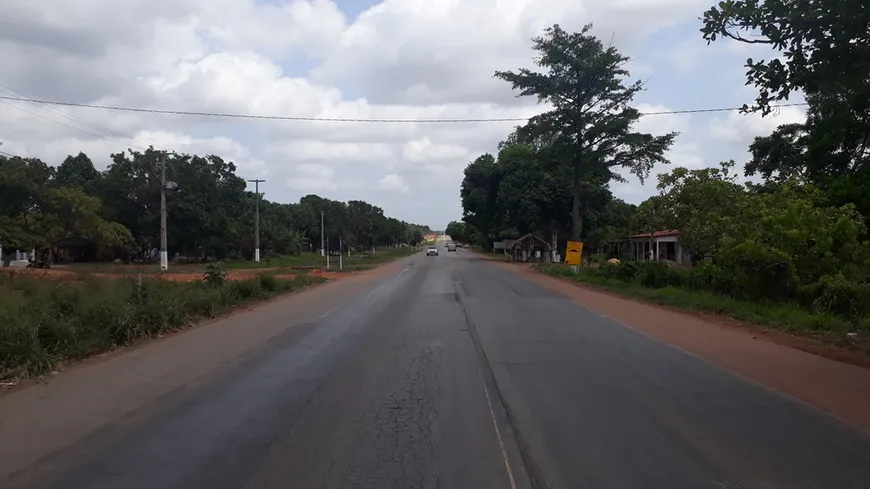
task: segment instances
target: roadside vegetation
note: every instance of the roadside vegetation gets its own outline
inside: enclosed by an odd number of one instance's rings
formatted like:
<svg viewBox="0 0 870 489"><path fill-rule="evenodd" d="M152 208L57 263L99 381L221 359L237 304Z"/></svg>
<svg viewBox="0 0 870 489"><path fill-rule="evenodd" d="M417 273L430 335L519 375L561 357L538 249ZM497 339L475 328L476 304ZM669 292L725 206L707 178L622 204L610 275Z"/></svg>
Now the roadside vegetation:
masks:
<svg viewBox="0 0 870 489"><path fill-rule="evenodd" d="M746 162L726 161L708 168L665 168L669 148L680 136L672 133L648 134L633 130L641 115L632 102L643 86L626 71L627 59L611 44L596 38L588 27L571 34L554 25L532 41L538 69L496 72L522 96L535 97L552 108L509 133L495 154L483 154L468 164L461 187L463 221L450 223L450 235L491 250L493 241L534 233L549 243L558 235L557 250L565 251L565 240L583 241L586 262L576 275L564 265L539 265L541 271L663 304L721 314L846 344L870 334L870 107L870 55L852 41L867 34L866 20L858 15L842 17L842 12L858 12L864 4L857 0L839 2L836 9L821 1L722 2L705 12L699 42L767 44L771 49L770 61L746 61L746 84L758 90L756 100L741 111L766 116L776 113L778 104L802 95L806 103L806 121L782 125L751 142ZM662 230L677 230L685 262L635 262L623 240L628 236ZM613 196L610 184L633 174L642 181L657 172L657 194L636 206ZM833 41L815 26L834 26L845 35Z"/></svg>
<svg viewBox="0 0 870 489"><path fill-rule="evenodd" d="M90 158L82 153L68 157L56 167L37 159L0 156L0 245L7 260L16 249L28 252L33 250L53 263L155 263L160 240L160 201L161 161L165 161L167 181L172 183L166 193L168 253L171 261L170 268L177 264L223 261L228 263L253 262L255 240L254 221L257 196L247 188L245 178L236 174L236 166L218 157L177 154L150 148L144 152L134 151L111 155L112 162L104 172L96 170ZM343 202L306 194L296 203L279 203L260 198L260 248L262 261L314 252L321 247L321 232L329 251L350 251L355 255L363 255L373 249L420 243L430 228L386 216L381 208L359 200Z"/></svg>
<svg viewBox="0 0 870 489"><path fill-rule="evenodd" d="M313 269L327 270L326 258L315 252L302 252L294 255L269 255L262 258L260 262L241 260L222 261L220 265L229 271L256 271L266 269L271 272L280 274L305 273ZM339 269L339 257L335 255L329 257L329 272L349 272L365 270L401 258L409 256L418 251L419 247L407 246L392 247L379 247L374 250L362 250L342 253L341 262L343 268ZM91 273L112 274L160 274L157 264L123 264L100 262L81 262L58 266L55 270ZM172 264L169 271L174 274L202 274L209 264L201 263Z"/></svg>
<svg viewBox="0 0 870 489"><path fill-rule="evenodd" d="M64 362L79 359L186 326L199 319L214 317L236 307L324 281L323 275L311 271L326 269L326 259L319 254L322 236L330 253L330 271L338 271L341 251L344 271L361 270L412 254L430 228L386 216L381 208L362 201L339 202L314 195L303 196L298 203L277 203L259 197L261 261L254 262L254 219L258 196L248 189L244 176L237 175L235 165L218 157L177 154L151 148L112 155L109 167L99 172L86 154L70 155L56 167L37 159L0 156L0 259L4 264L16 259L16 251L37 253L37 260L51 263L51 270L0 269L0 379L19 379L51 371ZM160 241L161 166L164 161L167 181L168 249L170 260L168 273L159 273L157 251Z"/></svg>
<svg viewBox="0 0 870 489"><path fill-rule="evenodd" d="M158 279L98 278L83 274L71 280L48 280L25 274L0 274L0 381L13 381L50 372L65 362L84 358L130 344L140 339L157 336L186 327L195 321L219 316L239 306L256 302L322 282L324 278L305 275L277 276L268 272L247 280L229 281L223 268L215 264L208 267L200 280L193 282L177 282Z"/></svg>
<svg viewBox="0 0 870 489"><path fill-rule="evenodd" d="M859 311L866 310L866 303L837 301L830 291L820 296L808 291L807 295L799 295L789 299L751 298L744 294L733 295L712 285L710 277L716 274L714 267L709 265L695 268L670 268L659 262L628 262L616 265L585 266L576 273L566 264L541 264L535 266L539 271L568 280L592 286L625 296L679 309L717 315L798 335L812 337L837 346L852 347L870 354L870 316Z"/></svg>

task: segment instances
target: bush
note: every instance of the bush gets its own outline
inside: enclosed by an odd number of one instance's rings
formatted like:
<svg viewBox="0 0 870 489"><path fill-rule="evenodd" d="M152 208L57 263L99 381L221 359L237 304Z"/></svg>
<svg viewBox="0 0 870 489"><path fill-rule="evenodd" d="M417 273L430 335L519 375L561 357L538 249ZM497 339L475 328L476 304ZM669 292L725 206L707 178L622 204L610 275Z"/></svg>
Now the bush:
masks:
<svg viewBox="0 0 870 489"><path fill-rule="evenodd" d="M683 285L680 273L663 262L655 261L642 262L639 272L640 284L647 288L658 289L670 286L679 286Z"/></svg>
<svg viewBox="0 0 870 489"><path fill-rule="evenodd" d="M213 286L221 286L226 281L227 275L225 268L221 262L217 262L207 265L203 279L206 284Z"/></svg>
<svg viewBox="0 0 870 489"><path fill-rule="evenodd" d="M220 281L181 282L147 279L140 284L134 279L94 279L83 282L79 281L60 282L49 279L7 275L0 273L0 379L22 378L52 370L61 362L81 358L183 327L198 318L215 317L233 306L252 300L267 298L285 291L295 290L325 280L303 275L289 279L266 275L243 281ZM225 276L216 271L212 276Z"/></svg>
<svg viewBox="0 0 870 489"><path fill-rule="evenodd" d="M278 285L277 280L274 274L262 274L258 276L260 287L263 291L272 292L278 290Z"/></svg>
<svg viewBox="0 0 870 489"><path fill-rule="evenodd" d="M812 307L816 311L834 314L844 318L859 320L870 315L870 284L859 284L849 281L842 273L822 276L815 284L801 288L801 302Z"/></svg>
<svg viewBox="0 0 870 489"><path fill-rule="evenodd" d="M751 299L764 298L780 300L794 297L798 284L796 279L794 263L790 256L780 250L755 241L748 240L734 246L725 248L717 255L715 260L722 279L717 285L725 292L734 297Z"/></svg>

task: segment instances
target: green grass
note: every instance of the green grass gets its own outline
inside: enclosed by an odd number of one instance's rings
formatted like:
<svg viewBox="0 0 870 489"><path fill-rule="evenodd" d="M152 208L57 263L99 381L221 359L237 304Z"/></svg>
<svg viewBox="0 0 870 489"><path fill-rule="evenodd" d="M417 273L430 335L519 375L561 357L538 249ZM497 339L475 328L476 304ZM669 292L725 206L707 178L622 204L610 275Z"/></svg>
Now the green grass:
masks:
<svg viewBox="0 0 870 489"><path fill-rule="evenodd" d="M146 279L139 284L132 278L110 279L80 276L84 280L57 280L24 276L16 274L0 274L0 381L18 380L42 374L55 369L64 362L83 358L129 344L139 339L152 337L187 326L197 320L216 317L238 306L266 299L325 281L321 278L300 275L290 279L280 279L271 274L263 274L253 279L209 285L202 282L180 282Z"/></svg>
<svg viewBox="0 0 870 489"><path fill-rule="evenodd" d="M535 266L538 271L620 294L626 296L680 309L726 316L737 320L798 334L816 337L830 343L849 345L845 333L857 331L865 335L870 332L870 321L864 320L857 324L831 314L811 312L793 303L753 302L739 300L706 291L697 291L674 287L668 287L656 289L644 287L638 283L605 278L596 275L581 267L578 274L574 274L568 266L561 264L543 264Z"/></svg>
<svg viewBox="0 0 870 489"><path fill-rule="evenodd" d="M310 252L305 252L299 255L287 255L263 257L260 262L241 260L223 261L221 265L228 270L259 269L265 268L274 269L276 273L287 273L304 272L314 268L326 269L326 259L318 254ZM342 258L344 272L364 270L401 258L409 256L417 251L412 247L403 247L399 248L377 248L374 254L369 251L353 253L349 258L345 252ZM146 274L155 274L160 273L157 263L138 265L119 265L111 263L73 263L56 266L60 270L69 270L90 273L104 273L133 274L139 272ZM206 265L202 264L178 264L170 263L169 273L200 273L204 272ZM339 271L339 257L330 255L330 271Z"/></svg>

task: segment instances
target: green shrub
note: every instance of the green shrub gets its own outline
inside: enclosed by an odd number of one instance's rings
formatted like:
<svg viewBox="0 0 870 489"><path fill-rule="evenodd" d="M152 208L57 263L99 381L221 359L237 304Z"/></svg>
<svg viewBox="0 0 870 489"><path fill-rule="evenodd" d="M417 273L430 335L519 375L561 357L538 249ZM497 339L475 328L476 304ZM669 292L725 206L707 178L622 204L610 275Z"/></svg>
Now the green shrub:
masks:
<svg viewBox="0 0 870 489"><path fill-rule="evenodd" d="M720 251L715 260L724 279L719 284L723 291L734 297L751 299L764 298L782 300L794 297L798 284L796 279L794 263L790 256L780 250L756 241L747 240L732 247L728 247Z"/></svg>
<svg viewBox="0 0 870 489"><path fill-rule="evenodd" d="M230 286L235 292L238 298L242 300L246 300L258 297L262 291L262 287L259 279L249 279L247 280L231 282Z"/></svg>
<svg viewBox="0 0 870 489"><path fill-rule="evenodd" d="M258 276L261 289L264 291L271 292L278 290L278 285L277 280L274 274L262 274Z"/></svg>
<svg viewBox="0 0 870 489"><path fill-rule="evenodd" d="M710 263L702 263L692 267L688 267L680 269L682 277L682 285L687 289L699 291L718 291L728 289L722 285L723 273L720 268Z"/></svg>
<svg viewBox="0 0 870 489"><path fill-rule="evenodd" d="M682 286L682 282L680 273L661 261L647 261L642 264L639 271L639 278L641 285L648 288L659 289L671 286Z"/></svg>
<svg viewBox="0 0 870 489"><path fill-rule="evenodd" d="M219 286L223 285L227 278L226 270L221 262L207 264L204 274L203 281L207 284L213 286Z"/></svg>
<svg viewBox="0 0 870 489"><path fill-rule="evenodd" d="M804 304L809 303L814 310L832 313L841 317L859 320L870 315L870 284L858 284L850 281L841 273L822 276L816 283L801 289L801 299Z"/></svg>
<svg viewBox="0 0 870 489"><path fill-rule="evenodd" d="M54 280L28 277L10 277L0 273L0 379L22 378L52 370L62 361L81 358L182 327L197 318L215 317L233 306L252 300L267 298L282 292L300 288L325 279L303 276L287 279L280 279L270 274L243 281L210 282L177 282L147 279L140 283L132 279L100 279L92 277L85 281L58 282Z"/></svg>

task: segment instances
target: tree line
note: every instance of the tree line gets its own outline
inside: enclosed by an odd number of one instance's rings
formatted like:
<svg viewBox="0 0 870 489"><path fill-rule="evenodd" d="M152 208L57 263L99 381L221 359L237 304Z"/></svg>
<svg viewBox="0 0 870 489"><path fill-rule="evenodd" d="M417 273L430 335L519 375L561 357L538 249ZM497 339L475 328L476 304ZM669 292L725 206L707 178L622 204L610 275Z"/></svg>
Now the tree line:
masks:
<svg viewBox="0 0 870 489"><path fill-rule="evenodd" d="M159 245L161 160L165 160L166 179L177 185L166 191L168 252L198 260L249 258L253 256L256 195L250 191L234 164L214 155L203 156L171 153L150 148L144 151L130 151L111 155L111 163L105 171L98 171L85 153L67 157L57 168L35 158L0 157L0 244L6 249L57 251L66 250L71 259L86 260L109 259L148 259ZM360 200L340 202L310 194L289 205L260 198L260 247L263 254L293 254L320 248L321 212L324 216L324 233L329 239L330 249L337 249L340 238L345 248L361 249L421 241L430 228L385 216L382 209Z"/></svg>
<svg viewBox="0 0 870 489"><path fill-rule="evenodd" d="M834 301L845 296L870 298L870 253L867 223L870 218L870 77L870 26L863 1L775 0L764 2L722 2L703 13L700 38L710 43L723 41L769 45L781 55L766 61L746 60L746 84L759 90L755 101L742 107L742 112L770 115L781 101L801 92L808 105L806 122L784 125L752 142L741 179L733 160L700 171L677 167L657 177L658 194L635 207L613 196L609 183L623 180L627 172L647 180L654 165L668 162L665 155L678 134L651 135L633 129L641 114L631 104L643 85L632 81L625 65L629 59L591 34L591 24L572 34L555 24L532 41L538 70L496 71L495 76L511 84L519 96L531 96L553 107L507 135L495 154L483 154L467 165L461 187L463 220L451 223L452 232L485 246L500 238L535 232L548 240L553 235L585 242L587 253L612 253L610 243L629 234L679 228L682 247L703 266L705 287L733 295L774 298L812 297L812 301ZM748 176L761 183L745 183Z"/></svg>

